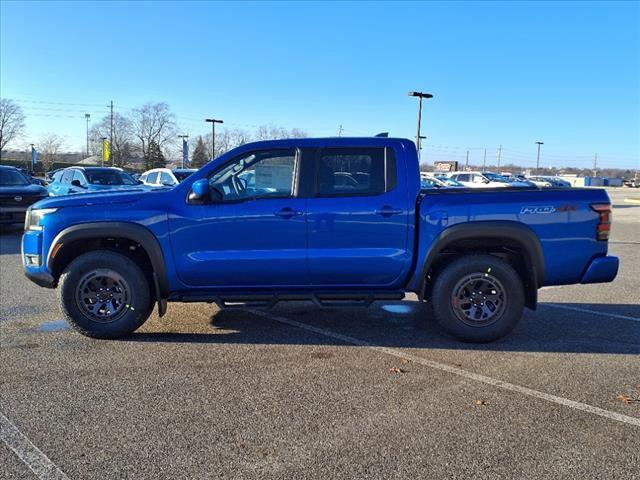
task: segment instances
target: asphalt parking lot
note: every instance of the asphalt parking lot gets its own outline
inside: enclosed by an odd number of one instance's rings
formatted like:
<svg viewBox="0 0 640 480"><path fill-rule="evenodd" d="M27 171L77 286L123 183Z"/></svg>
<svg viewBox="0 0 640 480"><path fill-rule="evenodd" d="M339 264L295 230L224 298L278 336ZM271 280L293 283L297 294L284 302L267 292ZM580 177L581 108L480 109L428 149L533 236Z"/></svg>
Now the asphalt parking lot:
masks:
<svg viewBox="0 0 640 480"><path fill-rule="evenodd" d="M308 304L281 305L270 311L220 311L208 304L170 304L166 318L152 317L139 332L122 341L95 341L73 333L61 319L54 291L38 288L22 275L19 250L20 228L0 234L0 444L0 479L213 478L640 478L640 206L623 202L630 190L610 192L615 208L610 252L621 257L621 269L615 283L542 289L538 312L528 311L514 334L490 345L463 345L441 334L428 318L428 309L414 301L378 303L368 309L320 309Z"/></svg>

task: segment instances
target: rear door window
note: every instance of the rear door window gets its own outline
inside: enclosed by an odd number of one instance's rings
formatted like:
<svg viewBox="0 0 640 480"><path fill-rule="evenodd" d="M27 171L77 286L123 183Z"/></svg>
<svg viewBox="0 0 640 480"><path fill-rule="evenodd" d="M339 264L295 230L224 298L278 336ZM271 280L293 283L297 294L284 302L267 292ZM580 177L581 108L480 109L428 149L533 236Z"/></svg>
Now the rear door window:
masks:
<svg viewBox="0 0 640 480"><path fill-rule="evenodd" d="M382 194L395 186L395 162L391 151L383 148L329 148L320 150L316 164L316 196L339 196L372 195Z"/></svg>

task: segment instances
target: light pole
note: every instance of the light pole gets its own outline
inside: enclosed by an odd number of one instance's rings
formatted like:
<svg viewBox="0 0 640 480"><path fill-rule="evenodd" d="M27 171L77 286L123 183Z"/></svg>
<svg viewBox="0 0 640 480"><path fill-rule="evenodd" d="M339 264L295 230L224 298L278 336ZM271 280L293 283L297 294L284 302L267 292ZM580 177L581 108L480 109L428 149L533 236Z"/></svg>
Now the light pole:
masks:
<svg viewBox="0 0 640 480"><path fill-rule="evenodd" d="M187 135L177 135L179 136L177 137L182 139L182 167L184 170L185 166L185 141L190 137Z"/></svg>
<svg viewBox="0 0 640 480"><path fill-rule="evenodd" d="M419 155L420 155L421 145L421 140L426 137L421 137L421 124L422 106L422 102L423 98L428 99L433 98L432 94L414 91L408 93L409 96L415 97L419 97L419 102L417 122L416 147Z"/></svg>
<svg viewBox="0 0 640 480"><path fill-rule="evenodd" d="M537 145L537 155L536 170L536 174L538 174L540 157L540 148L544 143L540 141L538 141L534 143L538 144Z"/></svg>
<svg viewBox="0 0 640 480"><path fill-rule="evenodd" d="M90 115L89 113L85 113L86 125L86 156L89 157L89 125Z"/></svg>
<svg viewBox="0 0 640 480"><path fill-rule="evenodd" d="M220 124L224 123L223 120L216 119L212 118L205 119L206 122L210 122L212 125L212 161L215 157L215 125L216 123L220 123Z"/></svg>

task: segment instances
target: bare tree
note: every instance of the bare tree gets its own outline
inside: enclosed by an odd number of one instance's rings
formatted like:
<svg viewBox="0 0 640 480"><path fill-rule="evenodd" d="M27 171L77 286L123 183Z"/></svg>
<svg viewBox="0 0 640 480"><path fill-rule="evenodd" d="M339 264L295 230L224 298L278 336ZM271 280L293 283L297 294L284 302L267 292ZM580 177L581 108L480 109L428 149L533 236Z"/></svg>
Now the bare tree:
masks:
<svg viewBox="0 0 640 480"><path fill-rule="evenodd" d="M174 116L170 111L168 104L164 103L148 103L133 111L132 120L132 131L134 136L140 143L141 152L146 162L149 166L152 154L156 156L156 149L165 150L172 144L175 143L176 135L176 125L174 120Z"/></svg>
<svg viewBox="0 0 640 480"><path fill-rule="evenodd" d="M42 163L45 172L50 171L54 163L59 160L60 153L64 144L64 139L56 134L49 133L41 137L38 143L39 159Z"/></svg>
<svg viewBox="0 0 640 480"><path fill-rule="evenodd" d="M131 120L119 113L114 113L113 122L113 134L110 146L110 155L113 166L124 167L131 156L133 145L133 129ZM104 116L97 124L93 125L90 131L91 150L93 154L98 156L102 154L102 138L109 138L111 125L110 116Z"/></svg>
<svg viewBox="0 0 640 480"><path fill-rule="evenodd" d="M25 117L21 108L17 103L10 99L0 99L0 157L1 159L2 150L12 141L19 137L24 130L25 124Z"/></svg>

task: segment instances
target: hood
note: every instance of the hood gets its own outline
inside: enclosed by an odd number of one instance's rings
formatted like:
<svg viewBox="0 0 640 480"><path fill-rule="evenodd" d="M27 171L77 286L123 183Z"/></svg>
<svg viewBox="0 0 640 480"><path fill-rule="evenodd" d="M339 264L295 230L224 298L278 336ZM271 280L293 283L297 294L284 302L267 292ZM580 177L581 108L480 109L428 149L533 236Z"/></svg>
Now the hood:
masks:
<svg viewBox="0 0 640 480"><path fill-rule="evenodd" d="M6 196L23 195L36 196L38 195L43 196L47 196L48 192L46 188L42 186L34 184L27 184L29 185L9 186L0 186L0 196Z"/></svg>
<svg viewBox="0 0 640 480"><path fill-rule="evenodd" d="M46 199L38 201L32 208L57 208L102 205L109 205L133 203L138 201L142 196L147 194L147 190L135 189L129 189L127 190L112 190L94 194L90 193L50 197Z"/></svg>

